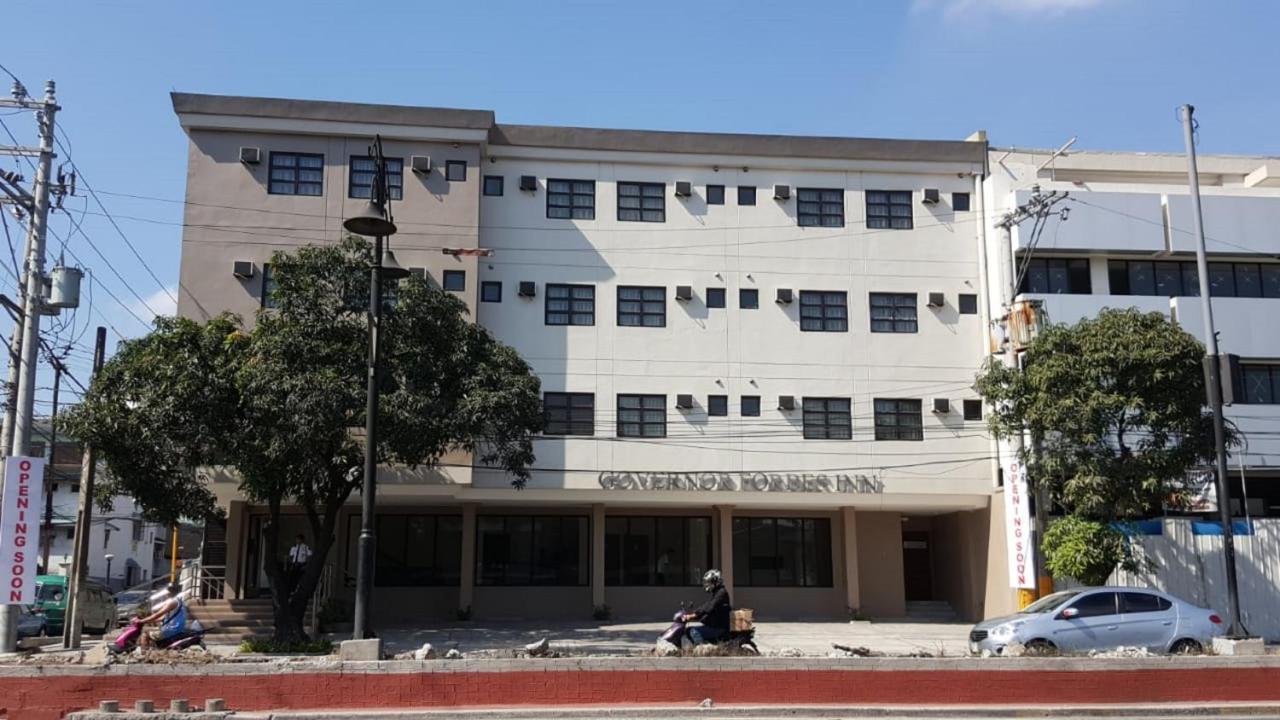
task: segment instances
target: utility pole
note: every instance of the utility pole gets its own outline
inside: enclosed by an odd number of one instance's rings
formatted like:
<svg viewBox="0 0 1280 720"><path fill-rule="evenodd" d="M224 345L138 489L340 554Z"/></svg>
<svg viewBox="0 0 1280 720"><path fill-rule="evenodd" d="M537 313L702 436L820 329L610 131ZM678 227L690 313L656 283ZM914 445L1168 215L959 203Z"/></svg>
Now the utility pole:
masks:
<svg viewBox="0 0 1280 720"><path fill-rule="evenodd" d="M14 406L14 433L11 449L12 456L29 455L34 415L34 405L39 344L39 313L42 305L45 251L45 240L50 202L50 181L54 155L56 102L54 81L46 82L44 101L30 100L15 86L15 102L21 107L35 109L40 138L37 167L33 190L33 207L29 218L26 265L26 294L24 298L23 328L16 402ZM5 605L0 613L0 654L16 650L16 636L19 605Z"/></svg>
<svg viewBox="0 0 1280 720"><path fill-rule="evenodd" d="M52 394L52 408L50 422L49 453L49 461L46 465L45 492L44 536L42 552L42 565L45 574L52 574L49 564L54 535L54 493L52 480L56 479L57 418L59 407L59 395L63 369L61 362L55 357L50 357L55 370L55 378Z"/></svg>
<svg viewBox="0 0 1280 720"><path fill-rule="evenodd" d="M1050 191L1046 194L1036 185L1030 198L1023 204L1006 213L997 225L1003 232L1001 252L1002 277L1007 274L1003 291L1008 299L1005 304L1006 346L1003 362L1010 367L1021 369L1021 358L1010 331L1012 327L1013 301L1019 293L1021 284L1047 218L1056 211L1064 222L1067 217L1067 209L1053 210L1057 204L1067 199L1069 192ZM1020 588L1019 607L1025 607L1034 597L1042 597L1053 592L1052 578L1048 576L1041 547L1048 520L1048 494L1042 484L1036 483L1029 494L1034 498L1033 540L1032 545L1033 568L1036 573L1036 589L1030 593ZM1027 220L1033 220L1033 225L1021 263L1013 251L1012 229ZM1026 439L1020 432L1011 442L1011 450L1020 461L1025 453ZM1033 437L1032 455L1038 450Z"/></svg>
<svg viewBox="0 0 1280 720"><path fill-rule="evenodd" d="M1249 635L1242 622L1237 578L1233 528L1227 478L1226 448L1219 348L1214 324L1209 284L1198 172L1195 150L1195 122L1193 118L1194 107L1188 104L1179 108L1187 154L1189 180L1194 229L1197 241L1196 256L1200 299L1204 324L1206 355L1204 359L1208 401L1211 409L1214 429L1216 464L1216 493L1220 520L1222 524L1223 549L1227 588L1232 621L1227 633L1228 638L1243 638Z"/></svg>
<svg viewBox="0 0 1280 720"><path fill-rule="evenodd" d="M67 597L67 606L64 616L63 643L65 648L75 649L80 647L81 635L81 609L80 602L88 570L88 558L89 540L95 494L95 480L96 462L94 450L91 444L85 442L83 446L78 510L74 535L70 576L71 587ZM95 345L91 381L100 372L104 362L106 339L106 327L99 326L96 331Z"/></svg>

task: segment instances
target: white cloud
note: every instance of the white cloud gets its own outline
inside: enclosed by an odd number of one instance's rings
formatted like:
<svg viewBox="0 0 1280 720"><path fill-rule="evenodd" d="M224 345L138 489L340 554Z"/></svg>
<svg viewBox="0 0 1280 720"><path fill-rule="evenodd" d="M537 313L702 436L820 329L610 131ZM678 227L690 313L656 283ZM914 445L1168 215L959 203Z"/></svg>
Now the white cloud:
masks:
<svg viewBox="0 0 1280 720"><path fill-rule="evenodd" d="M176 304L177 288L171 287L157 290L149 295L143 296L143 302L134 301L127 304L131 313L113 314L118 319L113 319L117 326L125 335L130 336L145 334L150 328L150 323L155 316L172 316L176 314ZM147 323L147 327L137 327L137 321L133 316L141 319Z"/></svg>
<svg viewBox="0 0 1280 720"><path fill-rule="evenodd" d="M1103 0L913 0L913 12L932 12L940 8L942 13L949 18L965 15L982 14L999 14L1025 16L1058 16L1073 11L1090 9L1102 4Z"/></svg>

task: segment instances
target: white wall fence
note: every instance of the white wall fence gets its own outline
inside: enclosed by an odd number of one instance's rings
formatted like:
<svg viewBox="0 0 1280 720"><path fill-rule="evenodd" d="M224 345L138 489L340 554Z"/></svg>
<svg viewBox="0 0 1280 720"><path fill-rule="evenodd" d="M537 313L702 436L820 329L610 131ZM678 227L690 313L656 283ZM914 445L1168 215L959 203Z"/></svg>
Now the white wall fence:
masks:
<svg viewBox="0 0 1280 720"><path fill-rule="evenodd" d="M1215 610L1226 620L1229 615L1221 535L1195 535L1191 519L1163 519L1163 535L1136 535L1133 540L1140 543L1144 554L1156 563L1155 571L1134 573L1117 571L1109 578L1112 585L1145 586L1164 591L1190 602ZM1238 582L1244 623L1251 634L1262 636L1272 641L1280 641L1280 518L1252 519L1252 535L1235 534Z"/></svg>

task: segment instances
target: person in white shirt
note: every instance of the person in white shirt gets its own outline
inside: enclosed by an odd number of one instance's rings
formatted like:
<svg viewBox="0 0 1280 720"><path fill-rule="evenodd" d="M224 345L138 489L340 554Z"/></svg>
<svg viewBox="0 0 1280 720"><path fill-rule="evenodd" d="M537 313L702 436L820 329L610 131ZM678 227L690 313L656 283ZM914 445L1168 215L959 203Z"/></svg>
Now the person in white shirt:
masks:
<svg viewBox="0 0 1280 720"><path fill-rule="evenodd" d="M289 550L287 571L294 578L295 582L300 577L305 566L312 554L311 550L305 541L305 536L302 534L297 534L295 545Z"/></svg>

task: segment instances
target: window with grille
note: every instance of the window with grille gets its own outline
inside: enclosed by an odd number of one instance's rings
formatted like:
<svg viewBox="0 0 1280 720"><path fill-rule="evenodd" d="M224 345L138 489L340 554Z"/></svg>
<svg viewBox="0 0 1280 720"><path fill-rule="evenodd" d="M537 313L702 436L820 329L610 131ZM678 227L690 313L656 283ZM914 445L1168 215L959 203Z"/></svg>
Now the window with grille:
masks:
<svg viewBox="0 0 1280 720"><path fill-rule="evenodd" d="M1254 364L1242 364L1241 368L1243 387L1243 393L1239 402L1246 404L1280 404L1280 365Z"/></svg>
<svg viewBox="0 0 1280 720"><path fill-rule="evenodd" d="M867 227L871 229L913 229L913 216L912 193L908 191L889 191L869 190L865 193L866 203Z"/></svg>
<svg viewBox="0 0 1280 720"><path fill-rule="evenodd" d="M1091 290L1091 279L1088 259L1033 258L1026 262L1020 292L1052 294L1089 294ZM1145 278L1150 281L1150 263L1146 263Z"/></svg>
<svg viewBox="0 0 1280 720"><path fill-rule="evenodd" d="M874 399L875 440L923 441L921 401L904 399Z"/></svg>
<svg viewBox="0 0 1280 720"><path fill-rule="evenodd" d="M965 399L963 402L963 416L964 420L968 421L983 420L983 408L981 400L971 399Z"/></svg>
<svg viewBox="0 0 1280 720"><path fill-rule="evenodd" d="M658 183L618 182L617 186L618 196L618 220L640 222L665 222L665 184Z"/></svg>
<svg viewBox="0 0 1280 720"><path fill-rule="evenodd" d="M269 163L269 184L268 189L270 194L320 196L323 191L323 180L324 158L323 154L271 152Z"/></svg>
<svg viewBox="0 0 1280 720"><path fill-rule="evenodd" d="M617 325L622 326L665 327L666 292L664 287L619 286L618 294Z"/></svg>
<svg viewBox="0 0 1280 720"><path fill-rule="evenodd" d="M839 189L823 189L801 188L797 190L797 217L799 226L844 227L844 192Z"/></svg>
<svg viewBox="0 0 1280 720"><path fill-rule="evenodd" d="M847 440L852 438L851 417L851 404L848 398L807 398L803 398L803 435L805 439L828 439Z"/></svg>
<svg viewBox="0 0 1280 720"><path fill-rule="evenodd" d="M870 304L871 331L889 333L914 333L918 332L917 301L917 294L891 293L870 293Z"/></svg>
<svg viewBox="0 0 1280 720"><path fill-rule="evenodd" d="M970 194L966 192L957 192L952 194L952 208L953 212L966 212L970 210Z"/></svg>
<svg viewBox="0 0 1280 720"><path fill-rule="evenodd" d="M594 325L595 315L595 287L590 285L548 284L545 288L545 325L569 325L590 326Z"/></svg>
<svg viewBox="0 0 1280 720"><path fill-rule="evenodd" d="M617 398L617 437L632 437L659 438L666 437L666 395L651 395L619 394Z"/></svg>
<svg viewBox="0 0 1280 720"><path fill-rule="evenodd" d="M350 161L348 193L350 198L371 199L376 167L374 159L368 156L351 156ZM386 158L386 175L387 197L392 200L401 200L403 196L403 159Z"/></svg>
<svg viewBox="0 0 1280 720"><path fill-rule="evenodd" d="M466 180L467 168L467 163L464 161L450 160L446 162L446 180L453 182L462 182Z"/></svg>
<svg viewBox="0 0 1280 720"><path fill-rule="evenodd" d="M547 199L546 218L591 220L595 219L595 184L594 180L547 179Z"/></svg>
<svg viewBox="0 0 1280 720"><path fill-rule="evenodd" d="M543 397L544 435L553 435L593 436L594 432L594 393L578 393L546 392Z"/></svg>
<svg viewBox="0 0 1280 720"><path fill-rule="evenodd" d="M847 293L840 291L800 291L800 323L802 331L821 332L844 332L848 331Z"/></svg>

